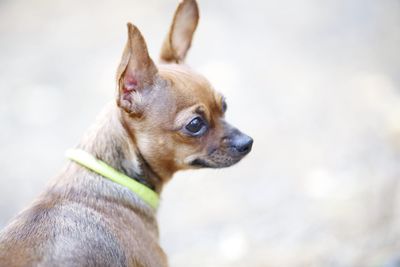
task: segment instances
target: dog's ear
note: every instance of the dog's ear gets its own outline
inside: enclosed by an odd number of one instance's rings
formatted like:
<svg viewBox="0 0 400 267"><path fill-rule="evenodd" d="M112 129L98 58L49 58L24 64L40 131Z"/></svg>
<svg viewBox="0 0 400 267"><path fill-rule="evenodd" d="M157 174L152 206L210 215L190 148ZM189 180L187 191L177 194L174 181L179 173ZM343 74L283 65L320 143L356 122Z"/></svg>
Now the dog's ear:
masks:
<svg viewBox="0 0 400 267"><path fill-rule="evenodd" d="M179 63L183 62L186 56L187 52L191 45L193 35L196 29L198 23L199 17L199 13L198 6L195 0L183 0L176 9L174 17L167 36L163 44L161 51L160 57L161 61L169 63Z"/></svg>
<svg viewBox="0 0 400 267"><path fill-rule="evenodd" d="M117 71L117 104L127 112L131 114L139 115L141 113L143 104L143 90L149 89L155 81L158 72L156 67L149 55L146 44L142 35L136 26L130 23L127 24L128 30L128 40L124 50L120 64Z"/></svg>

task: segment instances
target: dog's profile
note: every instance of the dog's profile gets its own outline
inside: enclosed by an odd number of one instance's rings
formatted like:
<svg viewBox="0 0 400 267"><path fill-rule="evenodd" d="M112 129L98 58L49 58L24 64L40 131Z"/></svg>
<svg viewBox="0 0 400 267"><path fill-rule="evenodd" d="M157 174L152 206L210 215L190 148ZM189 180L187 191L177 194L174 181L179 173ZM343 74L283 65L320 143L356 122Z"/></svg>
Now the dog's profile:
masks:
<svg viewBox="0 0 400 267"><path fill-rule="evenodd" d="M248 154L252 146L252 139L223 120L226 106L223 96L215 91L207 80L183 64L198 22L198 7L195 0L184 0L179 5L161 51L160 64L156 65L149 56L144 39L138 29L133 24L128 24L128 40L117 73L116 100L108 105L75 149L71 151L68 162L46 189L30 206L19 214L0 234L0 267L27 266L141 266L159 267L168 265L166 256L158 243L158 228L156 220L157 198L166 182L179 170L204 167L218 168L233 165Z"/></svg>

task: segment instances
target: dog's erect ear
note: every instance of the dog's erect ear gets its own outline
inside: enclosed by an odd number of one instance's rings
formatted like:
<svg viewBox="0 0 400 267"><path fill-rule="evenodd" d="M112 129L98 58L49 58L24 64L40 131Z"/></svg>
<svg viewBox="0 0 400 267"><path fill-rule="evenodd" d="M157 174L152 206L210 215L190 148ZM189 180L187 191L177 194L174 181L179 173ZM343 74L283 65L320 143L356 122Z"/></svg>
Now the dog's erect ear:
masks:
<svg viewBox="0 0 400 267"><path fill-rule="evenodd" d="M117 104L127 112L131 114L140 114L143 104L142 91L148 89L155 81L158 72L156 67L149 55L146 44L143 37L137 27L130 23L128 23L128 40L124 50L120 64L117 71Z"/></svg>
<svg viewBox="0 0 400 267"><path fill-rule="evenodd" d="M196 29L198 22L199 17L199 13L198 6L195 0L183 0L179 5L175 13L172 23L170 27L169 32L163 44L161 51L160 57L161 61L171 63L180 63L184 61L187 52L191 45L193 35Z"/></svg>

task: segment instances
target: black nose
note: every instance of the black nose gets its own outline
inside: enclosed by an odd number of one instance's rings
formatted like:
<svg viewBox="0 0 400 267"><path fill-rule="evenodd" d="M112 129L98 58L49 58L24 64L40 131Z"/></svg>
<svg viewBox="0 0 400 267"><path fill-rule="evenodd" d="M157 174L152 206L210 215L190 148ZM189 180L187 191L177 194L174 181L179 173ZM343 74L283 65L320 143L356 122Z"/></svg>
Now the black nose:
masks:
<svg viewBox="0 0 400 267"><path fill-rule="evenodd" d="M244 134L241 134L235 138L232 145L235 150L242 154L246 154L250 152L253 144L253 139L250 137Z"/></svg>

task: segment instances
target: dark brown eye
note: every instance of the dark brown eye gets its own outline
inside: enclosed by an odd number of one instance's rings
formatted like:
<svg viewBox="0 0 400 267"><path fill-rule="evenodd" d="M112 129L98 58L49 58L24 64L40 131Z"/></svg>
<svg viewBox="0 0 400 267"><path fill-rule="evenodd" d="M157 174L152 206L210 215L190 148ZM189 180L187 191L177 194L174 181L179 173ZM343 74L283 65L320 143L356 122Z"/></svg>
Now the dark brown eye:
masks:
<svg viewBox="0 0 400 267"><path fill-rule="evenodd" d="M223 100L222 103L222 112L225 113L227 109L227 104L225 100Z"/></svg>
<svg viewBox="0 0 400 267"><path fill-rule="evenodd" d="M200 135L204 133L206 128L206 124L204 122L200 117L196 117L188 123L185 127L186 130L192 135L196 136Z"/></svg>

